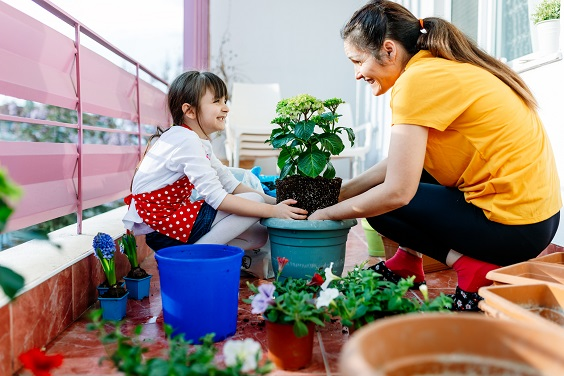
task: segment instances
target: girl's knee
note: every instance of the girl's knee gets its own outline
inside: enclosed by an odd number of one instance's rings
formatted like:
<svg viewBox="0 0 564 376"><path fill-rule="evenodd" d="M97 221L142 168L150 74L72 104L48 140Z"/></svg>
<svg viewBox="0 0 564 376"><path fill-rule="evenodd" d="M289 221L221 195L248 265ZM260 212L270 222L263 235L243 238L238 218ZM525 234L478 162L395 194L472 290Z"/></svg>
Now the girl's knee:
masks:
<svg viewBox="0 0 564 376"><path fill-rule="evenodd" d="M264 203L265 201L263 197L258 193L252 192L247 192L243 193L237 195L239 196L256 202L259 202Z"/></svg>

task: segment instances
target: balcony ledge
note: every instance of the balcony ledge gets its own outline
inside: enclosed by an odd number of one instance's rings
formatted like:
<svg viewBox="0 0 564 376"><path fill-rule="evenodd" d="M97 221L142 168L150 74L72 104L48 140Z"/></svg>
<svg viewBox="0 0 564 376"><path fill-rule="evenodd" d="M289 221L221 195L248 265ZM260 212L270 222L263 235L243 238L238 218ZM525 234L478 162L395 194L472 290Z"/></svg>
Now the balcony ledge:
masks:
<svg viewBox="0 0 564 376"><path fill-rule="evenodd" d="M71 225L49 234L49 239L53 244L47 241L33 240L0 252L0 265L10 268L25 277L25 287L18 292L18 296L28 291L81 260L93 254L92 243L94 236L99 232L108 233L114 240L119 238L125 233L121 220L127 209L126 205L83 221L82 234L78 235L76 229L76 225ZM9 304L9 298L0 289L0 307ZM59 249L52 244L59 245Z"/></svg>

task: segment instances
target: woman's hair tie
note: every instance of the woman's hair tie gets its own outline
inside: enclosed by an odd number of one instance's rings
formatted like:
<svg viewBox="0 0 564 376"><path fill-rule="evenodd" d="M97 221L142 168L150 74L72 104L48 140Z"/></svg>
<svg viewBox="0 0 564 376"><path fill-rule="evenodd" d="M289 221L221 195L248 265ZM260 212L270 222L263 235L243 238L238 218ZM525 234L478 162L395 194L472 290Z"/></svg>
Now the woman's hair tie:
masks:
<svg viewBox="0 0 564 376"><path fill-rule="evenodd" d="M423 34L427 34L427 31L424 26L424 22L423 19L419 19L419 23L421 28L420 27L420 32Z"/></svg>

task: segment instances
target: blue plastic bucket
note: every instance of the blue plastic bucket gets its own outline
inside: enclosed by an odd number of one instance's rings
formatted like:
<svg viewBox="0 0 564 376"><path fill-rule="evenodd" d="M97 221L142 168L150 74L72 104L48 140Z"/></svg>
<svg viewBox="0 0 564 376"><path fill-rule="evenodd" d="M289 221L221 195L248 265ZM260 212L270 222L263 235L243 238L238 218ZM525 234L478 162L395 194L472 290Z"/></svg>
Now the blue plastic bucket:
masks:
<svg viewBox="0 0 564 376"><path fill-rule="evenodd" d="M203 244L196 244L170 247L162 249L154 254L159 271L164 322L173 328L173 335L183 334L186 340L191 340L195 343L199 343L200 338L209 333L215 333L214 341L220 341L235 334L237 323L239 282L244 251L240 248L225 245Z"/></svg>

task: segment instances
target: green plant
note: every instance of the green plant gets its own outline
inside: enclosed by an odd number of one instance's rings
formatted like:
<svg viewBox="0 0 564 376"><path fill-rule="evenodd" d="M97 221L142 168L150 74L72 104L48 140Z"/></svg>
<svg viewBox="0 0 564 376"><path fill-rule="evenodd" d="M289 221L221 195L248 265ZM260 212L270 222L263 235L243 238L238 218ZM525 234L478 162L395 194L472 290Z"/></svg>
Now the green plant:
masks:
<svg viewBox="0 0 564 376"><path fill-rule="evenodd" d="M9 180L5 172L0 169L0 232L2 232L6 225L7 221L13 210L9 203L19 197L21 193L18 187ZM9 268L0 265L0 286L6 295L11 299L13 299L17 293L24 285L24 278L20 275Z"/></svg>
<svg viewBox="0 0 564 376"><path fill-rule="evenodd" d="M560 0L543 0L536 6L534 12L532 13L531 18L534 24L547 20L560 19Z"/></svg>
<svg viewBox="0 0 564 376"><path fill-rule="evenodd" d="M323 178L331 179L335 177L335 170L330 161L331 156L337 156L344 150L345 146L339 134L346 131L350 145L354 145L355 136L353 130L347 127L337 126L338 119L337 108L344 101L338 98L334 98L322 101L308 94L303 94L282 100L276 106L277 117L271 121L279 126L271 132L270 138L265 142L280 150L277 165L281 169L280 178L291 175L300 175L315 178L323 172ZM326 108L328 112L323 112Z"/></svg>
<svg viewBox="0 0 564 376"><path fill-rule="evenodd" d="M90 331L97 331L100 341L106 346L109 356L101 358L100 362L108 359L115 365L117 369L126 375L147 376L151 375L232 376L244 374L249 375L265 375L273 370L273 364L269 361L261 362L262 352L260 344L251 339L239 340L228 340L223 347L223 355L225 366L220 366L216 360L217 349L214 345L213 340L214 334L210 333L201 339L202 345L192 345L189 341L185 341L181 335L172 337L172 328L165 323L164 327L168 348L162 357L147 358L143 355L149 350L141 345L146 341L140 338L143 326L139 325L134 328L134 337L130 338L122 333L121 324L110 321L102 320L101 310L96 310L91 313L92 322L86 327Z"/></svg>
<svg viewBox="0 0 564 376"><path fill-rule="evenodd" d="M287 263L288 259L280 257L278 259L279 266L276 278L273 283L268 283L257 286L247 282L248 287L255 294L243 301L252 304L252 314L263 314L266 319L274 323L289 324L293 324L293 328L294 334L298 337L302 337L308 334L307 322L311 322L324 327L324 322L330 318L328 314L327 305L320 304L319 299L314 299L314 290L309 289L305 283L296 279L288 279L279 283L279 277L284 267Z"/></svg>
<svg viewBox="0 0 564 376"><path fill-rule="evenodd" d="M135 236L128 229L119 241L120 248L121 252L125 254L130 264L131 268L138 268L139 266L137 255L137 248Z"/></svg>
<svg viewBox="0 0 564 376"><path fill-rule="evenodd" d="M422 287L423 302L414 297L407 297L408 289L413 286L414 277L402 279L397 284L382 280L380 275L371 269L363 269L365 263L360 266L356 266L343 277L339 278L332 275L330 268L326 269L326 276L329 272L333 277L328 284L324 284L325 291L336 290L329 294L336 297L329 305L330 311L334 317L339 317L344 326L358 328L381 317L392 315L415 312L442 311L448 311L452 304L452 299L442 293L433 300L429 300L426 286ZM332 284L334 288L327 288Z"/></svg>
<svg viewBox="0 0 564 376"><path fill-rule="evenodd" d="M129 230L128 229L118 242L120 247L120 251L125 254L130 264L131 268L127 276L128 278L141 279L146 278L148 275L144 269L140 267L138 260L137 249L137 245L135 237L133 233Z"/></svg>

